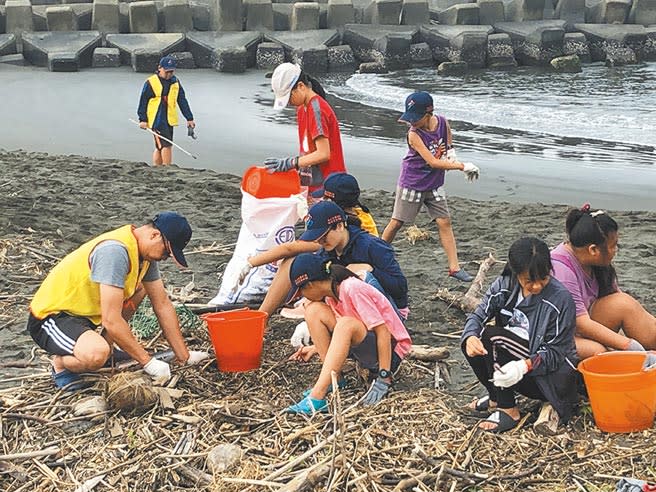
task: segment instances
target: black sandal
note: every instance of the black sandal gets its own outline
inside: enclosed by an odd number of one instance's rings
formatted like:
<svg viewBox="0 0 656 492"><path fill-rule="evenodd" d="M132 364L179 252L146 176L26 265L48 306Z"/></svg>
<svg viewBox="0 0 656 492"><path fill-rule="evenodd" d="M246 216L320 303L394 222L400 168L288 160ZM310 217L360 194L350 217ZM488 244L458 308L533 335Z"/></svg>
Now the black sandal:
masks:
<svg viewBox="0 0 656 492"><path fill-rule="evenodd" d="M496 424L496 427L492 429L482 429L488 432L499 433L506 432L515 428L519 424L520 419L514 420L510 415L503 411L497 410L491 414L485 421Z"/></svg>

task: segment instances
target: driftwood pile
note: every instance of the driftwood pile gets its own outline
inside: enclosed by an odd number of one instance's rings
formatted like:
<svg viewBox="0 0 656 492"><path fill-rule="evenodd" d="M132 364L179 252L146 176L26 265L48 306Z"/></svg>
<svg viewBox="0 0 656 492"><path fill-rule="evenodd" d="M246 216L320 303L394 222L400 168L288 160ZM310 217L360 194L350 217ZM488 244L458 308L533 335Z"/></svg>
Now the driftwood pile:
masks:
<svg viewBox="0 0 656 492"><path fill-rule="evenodd" d="M539 411L539 403L522 401L521 407L525 416L518 429L501 436L477 430L478 418L463 410L466 398L459 397L451 386L449 393L435 389L434 361L449 355L441 351L428 362L409 359L402 364L395 391L373 409L356 405L365 390L350 362L346 374L350 387L331 397L331 414L309 418L284 414L281 410L298 399L320 371L317 361L301 365L286 360L292 349L286 340L268 338L261 369L242 374L219 374L213 361L202 367L177 368L168 387L159 389L159 403L141 415L111 410L102 405L103 386L112 373L97 374L93 388L69 394L55 390L47 373L25 379L20 387L0 389L0 491L157 491L200 490L225 491L305 491L550 490L610 490L621 475L653 480L656 476L656 432L652 430L632 435L606 435L597 430L587 409L554 436L538 435L531 426ZM240 447L238 463L214 475L206 459L217 446L230 444ZM195 348L208 347L206 338L188 340Z"/></svg>

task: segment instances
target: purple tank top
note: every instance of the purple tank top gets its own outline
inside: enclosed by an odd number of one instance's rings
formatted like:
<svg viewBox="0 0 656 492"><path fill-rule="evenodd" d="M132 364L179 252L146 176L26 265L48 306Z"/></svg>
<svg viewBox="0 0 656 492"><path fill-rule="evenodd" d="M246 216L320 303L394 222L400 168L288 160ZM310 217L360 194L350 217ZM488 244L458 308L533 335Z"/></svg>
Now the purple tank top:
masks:
<svg viewBox="0 0 656 492"><path fill-rule="evenodd" d="M399 187L406 188L418 191L427 191L436 189L444 184L445 174L445 170L431 168L425 161L418 152L409 146L408 151L401 164L401 171L398 182ZM414 132L420 137L426 147L433 155L439 159L446 153L447 141L447 126L446 119L442 116L437 115L438 125L434 132L415 128L408 130Z"/></svg>

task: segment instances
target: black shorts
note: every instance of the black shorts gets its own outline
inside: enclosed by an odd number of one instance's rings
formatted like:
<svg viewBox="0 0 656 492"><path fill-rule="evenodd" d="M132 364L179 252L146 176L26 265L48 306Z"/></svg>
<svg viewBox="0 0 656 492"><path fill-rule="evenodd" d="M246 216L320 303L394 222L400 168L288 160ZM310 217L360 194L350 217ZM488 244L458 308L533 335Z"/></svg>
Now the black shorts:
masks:
<svg viewBox="0 0 656 492"><path fill-rule="evenodd" d="M349 353L349 358L356 360L361 364L361 366L377 373L379 369L378 365L377 340L376 334L372 331L368 331L364 340L359 344L350 348ZM401 359L394 350L396 344L396 340L392 339L391 345L392 353L390 372L394 373L401 363Z"/></svg>
<svg viewBox="0 0 656 492"><path fill-rule="evenodd" d="M173 140L173 126L169 126L164 128L157 128L153 129L153 131L169 140ZM157 150L163 150L161 148L172 147L172 144L162 139L157 136L154 136L155 142L155 146Z"/></svg>
<svg viewBox="0 0 656 492"><path fill-rule="evenodd" d="M88 318L72 316L65 313L59 313L47 317L42 320L38 319L31 314L28 319L27 330L37 345L46 351L51 354L63 356L68 355L73 355L73 350L76 342L83 333L89 330L95 330L96 326Z"/></svg>

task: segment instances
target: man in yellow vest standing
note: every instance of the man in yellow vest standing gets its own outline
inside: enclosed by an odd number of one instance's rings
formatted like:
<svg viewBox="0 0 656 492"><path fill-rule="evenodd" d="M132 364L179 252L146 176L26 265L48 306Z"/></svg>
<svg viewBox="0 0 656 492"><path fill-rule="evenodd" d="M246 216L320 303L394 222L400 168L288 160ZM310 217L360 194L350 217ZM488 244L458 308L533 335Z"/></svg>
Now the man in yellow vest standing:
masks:
<svg viewBox="0 0 656 492"><path fill-rule="evenodd" d="M207 352L189 351L180 330L178 317L165 289L157 263L171 257L180 266L187 267L183 251L192 236L191 228L185 217L169 211L160 213L147 223L139 227L127 225L105 233L87 242L69 254L52 269L37 291L31 303L27 329L37 345L52 355L52 374L56 387L76 386L80 373L99 370L109 360L115 343L127 355L142 365L145 372L158 382L167 381L171 375L169 363L153 358L135 338L128 323L143 298L148 295L164 336L169 343L179 364L194 364L208 358Z"/></svg>
<svg viewBox="0 0 656 492"><path fill-rule="evenodd" d="M179 80L174 74L177 64L175 59L170 56L165 56L160 60L157 73L149 77L144 84L140 98L139 106L137 111L141 129L149 128L159 135L169 140L173 141L173 127L178 125L178 115L177 110L178 106L186 119L188 128L195 129L195 122L183 88ZM172 161L172 144L155 135L155 150L153 154L153 166L170 165Z"/></svg>

